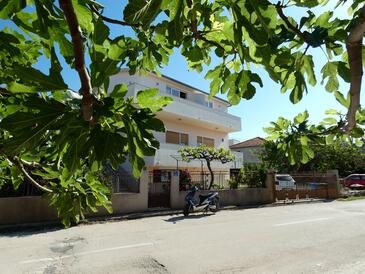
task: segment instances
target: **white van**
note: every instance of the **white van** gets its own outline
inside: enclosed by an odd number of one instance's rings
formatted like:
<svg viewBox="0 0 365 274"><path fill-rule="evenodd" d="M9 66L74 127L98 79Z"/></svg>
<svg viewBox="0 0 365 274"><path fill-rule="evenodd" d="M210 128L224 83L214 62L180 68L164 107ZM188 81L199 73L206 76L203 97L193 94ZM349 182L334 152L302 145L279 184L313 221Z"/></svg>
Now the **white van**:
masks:
<svg viewBox="0 0 365 274"><path fill-rule="evenodd" d="M288 174L276 174L275 177L276 190L291 189L296 189L296 183L294 179Z"/></svg>

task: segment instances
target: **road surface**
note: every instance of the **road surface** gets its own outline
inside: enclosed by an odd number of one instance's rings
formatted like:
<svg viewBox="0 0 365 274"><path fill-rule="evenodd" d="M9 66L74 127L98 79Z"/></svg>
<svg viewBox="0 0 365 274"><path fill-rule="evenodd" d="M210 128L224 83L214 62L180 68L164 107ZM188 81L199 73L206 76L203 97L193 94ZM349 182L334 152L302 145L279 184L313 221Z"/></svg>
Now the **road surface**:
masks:
<svg viewBox="0 0 365 274"><path fill-rule="evenodd" d="M365 199L351 202L333 202L225 211L221 211L214 215L206 216L199 214L184 218L180 215L148 218L135 220L86 225L66 229L27 233L14 233L0 236L0 273L365 273Z"/></svg>

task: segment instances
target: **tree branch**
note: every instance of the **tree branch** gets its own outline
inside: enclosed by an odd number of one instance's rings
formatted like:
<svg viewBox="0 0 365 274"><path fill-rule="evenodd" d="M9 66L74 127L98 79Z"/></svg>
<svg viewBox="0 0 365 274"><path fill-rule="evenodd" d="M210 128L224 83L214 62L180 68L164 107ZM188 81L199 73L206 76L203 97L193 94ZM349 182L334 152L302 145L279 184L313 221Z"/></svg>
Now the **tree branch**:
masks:
<svg viewBox="0 0 365 274"><path fill-rule="evenodd" d="M41 185L34 179L31 176L25 169L21 161L18 157L12 156L6 153L2 147L0 147L0 152L12 163L21 171L29 182L36 187L42 191L51 193L54 192L50 189Z"/></svg>
<svg viewBox="0 0 365 274"><path fill-rule="evenodd" d="M59 0L60 6L64 13L71 35L75 60L75 68L78 72L81 83L80 93L83 97L82 99L81 106L83 113L83 117L85 121L93 121L93 104L97 101L92 93L92 89L90 77L85 64L84 55L84 48L82 35L78 20L73 7L71 0Z"/></svg>
<svg viewBox="0 0 365 274"><path fill-rule="evenodd" d="M53 193L51 192L54 192L50 189L41 185L31 177L27 171L25 169L23 165L20 161L14 162L12 161L14 165L15 165L21 170L24 175L28 180L31 183L38 188L45 192Z"/></svg>
<svg viewBox="0 0 365 274"><path fill-rule="evenodd" d="M89 5L92 11L97 15L104 21L109 23L118 24L123 26L138 27L141 25L139 24L132 24L122 21L110 18L105 16L101 14L95 6L91 5Z"/></svg>
<svg viewBox="0 0 365 274"><path fill-rule="evenodd" d="M360 11L359 16L355 25L352 29L348 38L347 37L346 45L348 56L350 72L350 88L349 92L350 96L350 104L347 115L347 123L343 126L342 130L346 132L350 132L354 128L356 124L356 114L360 106L360 102L361 84L363 72L362 59L362 39L365 33L365 5ZM299 29L292 25L288 19L284 14L282 10L283 7L280 1L276 4L276 9L281 19L286 23L287 27L297 34L303 41L310 45L306 39L304 35Z"/></svg>
<svg viewBox="0 0 365 274"><path fill-rule="evenodd" d="M0 95L4 95L8 96L15 95L13 93L8 90L4 88L1 88L0 86Z"/></svg>
<svg viewBox="0 0 365 274"><path fill-rule="evenodd" d="M280 0L275 6L275 7L280 18L284 21L288 28L298 35L303 41L307 43L306 39L303 33L297 28L289 21L288 17L285 16L282 9L283 7L281 4Z"/></svg>
<svg viewBox="0 0 365 274"><path fill-rule="evenodd" d="M198 40L200 40L204 41L209 44L213 45L218 48L225 50L218 42L212 41L203 36L204 34L204 32L198 30L197 21L197 19L192 19L191 21L191 25L192 37ZM187 0L187 4L189 8L192 8L193 2L192 4L192 0Z"/></svg>
<svg viewBox="0 0 365 274"><path fill-rule="evenodd" d="M347 115L347 123L343 129L348 132L354 128L356 124L356 113L360 107L360 102L361 84L363 72L362 57L362 39L365 33L365 5L361 10L357 21L355 25L351 31L349 36L346 42L346 46L348 54L348 59L350 71L350 88L349 92L350 96L350 104Z"/></svg>

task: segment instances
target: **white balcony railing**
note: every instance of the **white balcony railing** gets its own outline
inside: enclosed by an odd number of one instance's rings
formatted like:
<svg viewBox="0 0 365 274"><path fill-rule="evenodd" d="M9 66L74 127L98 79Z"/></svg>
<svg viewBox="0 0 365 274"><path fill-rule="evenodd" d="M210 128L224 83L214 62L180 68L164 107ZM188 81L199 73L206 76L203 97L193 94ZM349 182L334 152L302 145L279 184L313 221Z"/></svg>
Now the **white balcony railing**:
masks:
<svg viewBox="0 0 365 274"><path fill-rule="evenodd" d="M193 168L202 168L206 169L206 162L203 160L194 160L188 163L183 161L179 155L178 151L181 146L182 145L164 143L160 143L160 149L156 151L155 156L146 157L145 162L147 166L178 168L186 167ZM212 161L211 165L213 169L227 169L235 167L235 163L231 162L223 164L218 161Z"/></svg>
<svg viewBox="0 0 365 274"><path fill-rule="evenodd" d="M241 121L240 117L235 116L225 112L221 110L209 108L201 105L195 102L190 101L183 99L174 97L174 102L164 108L163 112L179 117L184 117L189 119L190 121L195 120L198 125L203 127L207 126L212 129L228 132L241 131Z"/></svg>
<svg viewBox="0 0 365 274"><path fill-rule="evenodd" d="M241 118L228 113L224 109L214 108L216 107L210 108L207 106L190 100L172 96L161 90L161 95L171 96L174 101L163 109L161 116L167 117L172 115L172 117L181 118L187 118L184 123L194 123L202 127L208 128L212 130L217 130L225 132L233 132L241 130ZM130 92L128 96L136 96L138 91L147 87L141 84L134 83L130 85L131 94Z"/></svg>

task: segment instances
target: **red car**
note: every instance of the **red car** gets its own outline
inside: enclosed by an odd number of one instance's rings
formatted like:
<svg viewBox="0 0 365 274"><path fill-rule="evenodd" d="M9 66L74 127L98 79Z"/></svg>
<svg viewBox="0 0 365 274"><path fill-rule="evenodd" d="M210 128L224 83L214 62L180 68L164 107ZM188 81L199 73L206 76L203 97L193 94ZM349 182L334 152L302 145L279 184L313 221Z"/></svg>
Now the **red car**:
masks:
<svg viewBox="0 0 365 274"><path fill-rule="evenodd" d="M344 179L344 184L346 187L350 187L357 188L365 187L365 174L352 174L348 176Z"/></svg>

